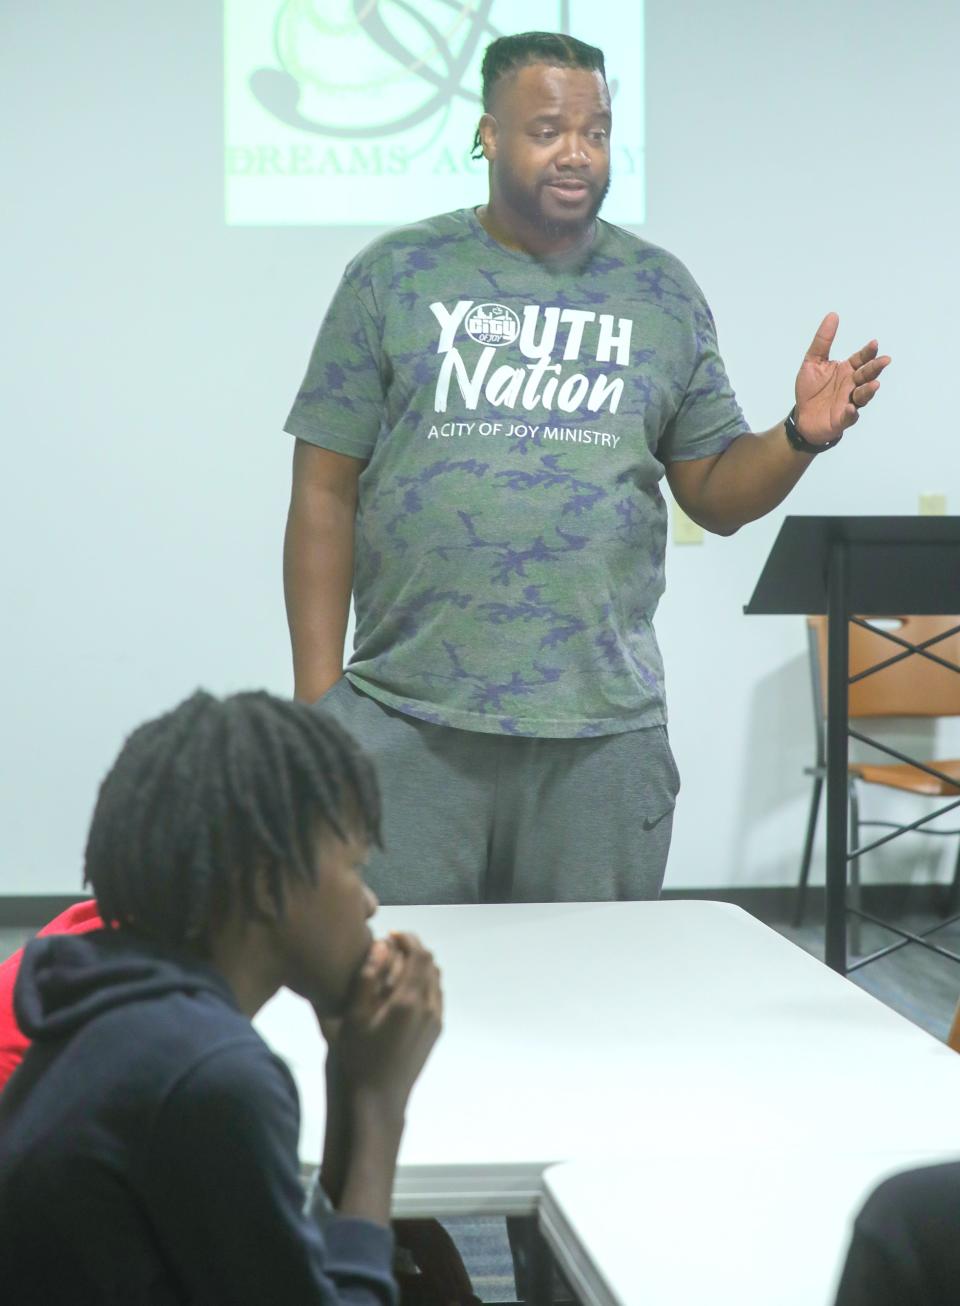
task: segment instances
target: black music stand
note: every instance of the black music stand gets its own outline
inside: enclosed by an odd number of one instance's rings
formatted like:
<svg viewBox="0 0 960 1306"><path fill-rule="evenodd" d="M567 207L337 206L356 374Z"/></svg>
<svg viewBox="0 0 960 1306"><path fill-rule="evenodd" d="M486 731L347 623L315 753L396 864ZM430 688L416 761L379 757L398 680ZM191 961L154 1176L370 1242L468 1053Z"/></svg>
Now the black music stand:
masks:
<svg viewBox="0 0 960 1306"><path fill-rule="evenodd" d="M744 613L751 615L826 614L828 619L826 790L827 834L825 963L842 974L847 974L847 903L847 861L960 805L960 798L910 826L854 850L848 850L848 740L851 735L886 754L955 784L949 777L848 727L849 622L865 617L909 615L942 615L960 612L960 517L786 517ZM861 673L858 678L873 674L892 661L916 655L926 657L959 673L960 667L929 651L937 641L915 646L892 632L870 627L899 648L894 656ZM912 942L960 962L960 957L858 909L857 914L900 935L902 941L861 960L853 970Z"/></svg>

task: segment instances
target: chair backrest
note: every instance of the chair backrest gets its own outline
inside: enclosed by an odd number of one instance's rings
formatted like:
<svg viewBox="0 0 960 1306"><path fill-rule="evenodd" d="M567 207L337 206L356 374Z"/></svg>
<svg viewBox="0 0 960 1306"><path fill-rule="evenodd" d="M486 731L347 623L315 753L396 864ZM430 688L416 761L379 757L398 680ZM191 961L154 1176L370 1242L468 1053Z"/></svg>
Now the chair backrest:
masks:
<svg viewBox="0 0 960 1306"><path fill-rule="evenodd" d="M958 1003L946 1041L949 1047L960 1053L960 1001Z"/></svg>
<svg viewBox="0 0 960 1306"><path fill-rule="evenodd" d="M848 711L851 718L887 716L906 717L960 716L960 674L917 654L913 654L850 686ZM851 623L849 630L849 664L851 676L906 651L881 635ZM960 625L960 616L910 616L869 619L912 644L921 644ZM827 623L826 616L808 616L807 622L811 637L811 650L816 652L815 683L818 675L821 708L826 709ZM960 636L960 631L932 645L929 652L960 667Z"/></svg>
<svg viewBox="0 0 960 1306"><path fill-rule="evenodd" d="M952 1049L960 1053L960 1002L958 1002L950 1030L948 1034L946 1042Z"/></svg>

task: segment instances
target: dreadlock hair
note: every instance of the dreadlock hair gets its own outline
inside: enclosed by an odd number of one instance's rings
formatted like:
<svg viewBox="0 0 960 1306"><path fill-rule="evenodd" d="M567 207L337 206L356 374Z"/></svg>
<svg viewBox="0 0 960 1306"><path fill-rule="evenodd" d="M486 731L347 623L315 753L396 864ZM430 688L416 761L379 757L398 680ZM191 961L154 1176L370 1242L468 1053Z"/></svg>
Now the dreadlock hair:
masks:
<svg viewBox="0 0 960 1306"><path fill-rule="evenodd" d="M319 830L329 829L346 842L349 828L382 846L380 793L372 762L342 727L327 715L299 702L280 699L265 692L243 692L221 700L200 689L178 707L133 731L101 785L86 845L84 882L93 886L102 917L166 945L192 945L204 950L211 928L236 896L246 919L262 918L255 897L256 876L262 870L277 911L283 911L285 880L316 881L315 846Z"/></svg>
<svg viewBox="0 0 960 1306"><path fill-rule="evenodd" d="M603 51L566 34L532 31L498 38L487 47L482 61L482 103L485 114L490 112L493 88L502 77L523 67L541 63L556 67L579 68L600 72L606 81L605 63ZM477 159L484 157L479 127L476 132L471 157Z"/></svg>

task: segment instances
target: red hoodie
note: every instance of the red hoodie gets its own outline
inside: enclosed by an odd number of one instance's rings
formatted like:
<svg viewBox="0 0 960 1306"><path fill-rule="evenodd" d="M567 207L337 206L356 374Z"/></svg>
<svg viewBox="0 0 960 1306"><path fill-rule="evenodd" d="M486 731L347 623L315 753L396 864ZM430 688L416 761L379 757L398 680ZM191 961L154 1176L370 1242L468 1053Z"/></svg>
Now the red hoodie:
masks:
<svg viewBox="0 0 960 1306"><path fill-rule="evenodd" d="M13 991L23 954L22 948L0 964L0 1092L20 1063L29 1041L21 1032L15 1020L13 1008ZM95 900L90 899L74 905L56 917L39 931L39 935L62 934L79 934L103 928Z"/></svg>

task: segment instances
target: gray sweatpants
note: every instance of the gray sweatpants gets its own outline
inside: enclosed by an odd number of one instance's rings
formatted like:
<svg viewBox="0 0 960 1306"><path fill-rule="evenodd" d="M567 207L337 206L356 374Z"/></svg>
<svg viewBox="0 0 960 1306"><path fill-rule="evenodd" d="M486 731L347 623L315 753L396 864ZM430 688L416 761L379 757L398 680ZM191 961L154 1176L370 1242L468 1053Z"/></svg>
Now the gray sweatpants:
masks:
<svg viewBox="0 0 960 1306"><path fill-rule="evenodd" d="M679 778L664 726L590 738L546 739L487 734L425 723L388 707L357 689L345 675L314 705L339 722L374 759L382 793L384 852L374 848L365 877L384 905L460 903L639 900L657 898L664 876Z"/></svg>

